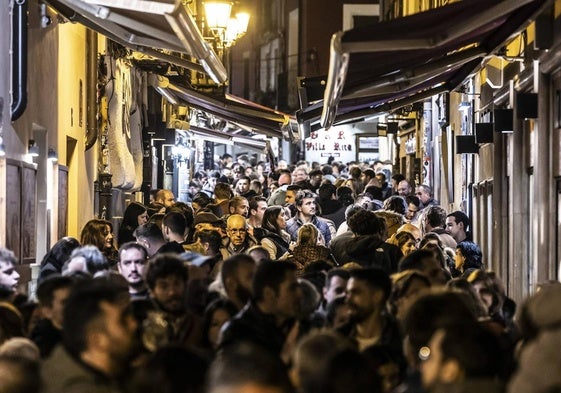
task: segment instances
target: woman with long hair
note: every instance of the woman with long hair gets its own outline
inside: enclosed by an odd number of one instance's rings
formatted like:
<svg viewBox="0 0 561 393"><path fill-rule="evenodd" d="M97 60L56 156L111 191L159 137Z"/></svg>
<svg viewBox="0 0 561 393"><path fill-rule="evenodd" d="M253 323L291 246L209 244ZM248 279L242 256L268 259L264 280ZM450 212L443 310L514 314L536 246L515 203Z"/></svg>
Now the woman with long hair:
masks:
<svg viewBox="0 0 561 393"><path fill-rule="evenodd" d="M280 259L283 255L289 252L290 235L285 231L287 218L286 219L285 210L280 206L269 206L263 214L262 226L257 236L260 240L262 245L269 253L271 259L274 260Z"/></svg>
<svg viewBox="0 0 561 393"><path fill-rule="evenodd" d="M118 252L114 245L113 228L111 222L100 219L92 219L86 223L81 232L80 239L81 246L91 245L96 246L104 255L107 259L111 267L117 266L118 258Z"/></svg>
<svg viewBox="0 0 561 393"><path fill-rule="evenodd" d="M148 215L147 208L143 204L136 202L131 202L127 207L125 211L123 216L123 220L119 229L118 238L118 247L127 242L136 240L133 234L134 230L138 227L147 223L148 221Z"/></svg>
<svg viewBox="0 0 561 393"><path fill-rule="evenodd" d="M335 266L335 261L329 248L325 246L324 240L320 232L314 224L310 223L306 223L299 228L297 236L297 243L292 254L288 260L296 264L297 268L297 275L303 274L306 266L311 263L320 260L325 261Z"/></svg>

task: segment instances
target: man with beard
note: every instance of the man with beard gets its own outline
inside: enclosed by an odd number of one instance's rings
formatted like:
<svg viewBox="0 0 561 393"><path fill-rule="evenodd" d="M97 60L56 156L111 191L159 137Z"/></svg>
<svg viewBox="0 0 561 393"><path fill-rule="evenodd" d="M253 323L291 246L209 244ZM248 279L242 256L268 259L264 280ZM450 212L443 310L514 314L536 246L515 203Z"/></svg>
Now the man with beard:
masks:
<svg viewBox="0 0 561 393"><path fill-rule="evenodd" d="M146 279L150 295L156 309L148 312L147 320L144 324L143 340L148 349L156 349L160 346L170 343L180 344L189 347L200 347L202 340L202 331L199 319L186 308L186 293L188 278L188 271L183 261L173 254L161 254L153 258L147 266Z"/></svg>
<svg viewBox="0 0 561 393"><path fill-rule="evenodd" d="M128 242L123 244L119 250L119 254L118 271L127 281L129 288L129 292L132 300L148 299L148 290L143 278L144 267L147 262L148 254L146 249L141 245L135 242Z"/></svg>
<svg viewBox="0 0 561 393"><path fill-rule="evenodd" d="M222 282L227 298L236 306L238 310L242 309L250 299L252 294L251 290L252 282L255 271L256 264L253 258L248 255L242 254L238 254L226 259L223 263L221 273Z"/></svg>
<svg viewBox="0 0 561 393"><path fill-rule="evenodd" d="M263 261L257 267L252 284L253 295L251 301L223 328L220 343L220 347L224 349L232 345L247 342L261 347L276 356L280 356L284 361L289 359L298 334L299 325L296 321L300 308L301 290L296 277L296 266L290 262L280 261Z"/></svg>
<svg viewBox="0 0 561 393"><path fill-rule="evenodd" d="M385 271L375 268L351 270L347 288L346 303L349 309L350 322L340 328L339 332L355 340L362 351L369 347L376 345L387 345L395 356L403 361L402 346L402 341L397 323L386 311L386 302L391 292L391 280Z"/></svg>
<svg viewBox="0 0 561 393"><path fill-rule="evenodd" d="M303 190L297 192L295 203L297 210L297 214L287 222L286 230L291 236L292 241L296 241L299 228L306 223L311 223L316 226L316 227L323 236L326 245L329 245L331 238L331 233L328 224L324 221L320 220L316 215L317 208L316 203L316 195L308 190Z"/></svg>
<svg viewBox="0 0 561 393"><path fill-rule="evenodd" d="M66 302L63 315L63 345L56 348L49 359L43 364L42 373L46 393L97 392L114 393L122 391L119 384L119 379L124 376L136 346L135 334L137 327L130 305L130 298L125 288L119 284L103 279L85 281L74 287Z"/></svg>

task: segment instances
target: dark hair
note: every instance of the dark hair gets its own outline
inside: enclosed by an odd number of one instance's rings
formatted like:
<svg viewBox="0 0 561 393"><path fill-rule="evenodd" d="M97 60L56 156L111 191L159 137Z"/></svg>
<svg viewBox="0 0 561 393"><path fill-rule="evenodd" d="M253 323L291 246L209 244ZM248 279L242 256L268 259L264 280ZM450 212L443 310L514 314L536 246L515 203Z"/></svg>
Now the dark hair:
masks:
<svg viewBox="0 0 561 393"><path fill-rule="evenodd" d="M164 241L162 231L159 226L155 223L150 222L140 226L134 231L135 238L144 238L150 241Z"/></svg>
<svg viewBox="0 0 561 393"><path fill-rule="evenodd" d="M147 208L143 204L136 202L131 202L127 207L123 215L123 220L119 228L118 237L119 246L120 245L130 240L133 232L138 226L138 217L146 212L147 212Z"/></svg>
<svg viewBox="0 0 561 393"><path fill-rule="evenodd" d="M337 297L331 301L332 302L327 303L326 308L325 323L326 327L333 327L335 321L336 313L338 309L346 304L346 298L343 296L339 297Z"/></svg>
<svg viewBox="0 0 561 393"><path fill-rule="evenodd" d="M207 195L207 194L203 192L199 192L194 195L192 199L192 203L196 203L197 204L202 208L206 207L208 205L213 202L212 198Z"/></svg>
<svg viewBox="0 0 561 393"><path fill-rule="evenodd" d="M407 204L404 198L403 197L396 195L392 195L394 196L391 196L385 200L383 206L384 210L392 211L403 215L407 212Z"/></svg>
<svg viewBox="0 0 561 393"><path fill-rule="evenodd" d="M263 217L262 224L262 228L277 234L280 234L281 229L279 227L277 222L277 218L284 209L280 206L269 206L265 211Z"/></svg>
<svg viewBox="0 0 561 393"><path fill-rule="evenodd" d="M427 287L431 287L431 283L428 277L421 272L414 270L406 270L398 276L394 279L393 284L392 291L388 301L392 310L394 314L397 310L396 306L396 302L404 296L407 292L415 280L422 281Z"/></svg>
<svg viewBox="0 0 561 393"><path fill-rule="evenodd" d="M398 185L401 181L405 180L405 176L404 176L401 174L398 173L391 176L392 180L394 180Z"/></svg>
<svg viewBox="0 0 561 393"><path fill-rule="evenodd" d="M329 288L331 281L332 277L339 277L345 280L347 280L350 278L350 274L348 270L340 268L335 268L337 269L332 269L328 271L325 279L325 283L324 288Z"/></svg>
<svg viewBox="0 0 561 393"><path fill-rule="evenodd" d="M276 294L278 293L280 286L285 279L287 272L296 272L296 266L290 262L282 261L263 261L257 266L253 280L252 285L254 300L258 301L263 299L265 287L272 288Z"/></svg>
<svg viewBox="0 0 561 393"><path fill-rule="evenodd" d="M214 194L217 199L230 199L233 195L232 189L228 183L218 182L217 182L214 189Z"/></svg>
<svg viewBox="0 0 561 393"><path fill-rule="evenodd" d="M212 320L214 313L218 310L224 310L231 318L238 313L238 310L234 303L227 299L222 298L218 298L210 303L206 308L204 312L202 324L203 337L203 341L206 346L210 348L211 344L208 339L208 334L211 326Z"/></svg>
<svg viewBox="0 0 561 393"><path fill-rule="evenodd" d="M177 211L171 211L165 215L163 221L163 225L167 227L174 233L179 235L184 236L187 226L185 216L181 212Z"/></svg>
<svg viewBox="0 0 561 393"><path fill-rule="evenodd" d="M209 248L215 252L219 252L219 250L222 244L222 239L220 234L215 230L211 230L205 229L207 230L201 230L196 232L194 236L195 240L199 239L201 243L209 243Z"/></svg>
<svg viewBox="0 0 561 393"><path fill-rule="evenodd" d="M352 205L354 203L354 199L352 190L350 187L342 186L338 188L337 187L336 194L337 198L343 205L348 206Z"/></svg>
<svg viewBox="0 0 561 393"><path fill-rule="evenodd" d="M436 240L438 243L439 251L442 252L444 248L444 246L441 239L439 235L433 232L428 232L430 233L425 234L423 238L421 240L419 245L419 249L423 249L431 240Z"/></svg>
<svg viewBox="0 0 561 393"><path fill-rule="evenodd" d="M370 287L376 289L381 289L384 294L384 300L387 300L390 295L392 287L392 283L390 278L388 274L381 269L377 268L364 268L362 269L352 269L349 271L351 279L359 280L365 282Z"/></svg>
<svg viewBox="0 0 561 393"><path fill-rule="evenodd" d="M80 242L82 246L88 245L92 245L98 248L102 252L106 249L105 242L106 231L106 227L109 227L111 233L113 230L113 226L111 222L105 220L97 219L92 219L85 224L81 232L80 238Z"/></svg>
<svg viewBox="0 0 561 393"><path fill-rule="evenodd" d="M292 185L288 185L286 191L293 191L297 192L303 189L302 188L300 185L294 184L290 184Z"/></svg>
<svg viewBox="0 0 561 393"><path fill-rule="evenodd" d="M39 281L41 281L50 274L57 273L61 273L63 264L68 260L73 250L81 246L78 240L72 237L64 237L56 242L50 250L46 253L41 262L41 271Z"/></svg>
<svg viewBox="0 0 561 393"><path fill-rule="evenodd" d="M419 249L404 257L399 263L398 267L398 271L403 271L412 269L415 270L422 270L421 262L425 259L436 258L432 250L423 249Z"/></svg>
<svg viewBox="0 0 561 393"><path fill-rule="evenodd" d="M336 194L337 190L337 189L333 184L329 183L324 183L319 187L318 192L319 198L322 200L329 200L333 197L332 196Z"/></svg>
<svg viewBox="0 0 561 393"><path fill-rule="evenodd" d="M453 217L455 220L456 224L463 223L464 231L468 232L467 231L470 226L470 220L468 216L464 213L461 211L455 211L447 215L447 217Z"/></svg>
<svg viewBox="0 0 561 393"><path fill-rule="evenodd" d="M0 368L1 370L12 377L2 381L2 393L36 393L42 391L41 375L39 362L32 361L21 356L7 355L0 355Z"/></svg>
<svg viewBox="0 0 561 393"><path fill-rule="evenodd" d="M249 199L249 209L251 213L251 210L257 210L259 205L259 202L267 202L267 199L261 196L254 196Z"/></svg>
<svg viewBox="0 0 561 393"><path fill-rule="evenodd" d="M156 283L158 279L172 276L176 276L182 279L186 283L188 280L188 270L183 261L177 255L164 253L165 254L158 254L148 263L145 274L145 279L148 286L151 290L155 288Z"/></svg>
<svg viewBox="0 0 561 393"><path fill-rule="evenodd" d="M406 231L405 231L400 232L395 234L395 238L397 242L397 246L401 249L407 242L411 240L414 242L416 242L415 238L411 233Z"/></svg>
<svg viewBox="0 0 561 393"><path fill-rule="evenodd" d="M166 213L177 212L181 213L185 219L186 227L190 229L194 226L194 212L192 207L186 203L179 201L171 206L166 208Z"/></svg>
<svg viewBox="0 0 561 393"><path fill-rule="evenodd" d="M88 330L92 328L97 320L103 313L101 307L101 303L106 302L114 304L128 298L127 288L107 280L96 279L80 281L80 285L75 285L69 296L66 300L63 315L63 342L67 350L75 356L79 356L81 352L87 349L87 342Z"/></svg>
<svg viewBox="0 0 561 393"><path fill-rule="evenodd" d="M39 302L41 306L51 307L54 299L54 292L61 289L71 288L73 284L73 281L70 277L64 276L53 275L44 280L38 287L37 290L36 295Z"/></svg>
<svg viewBox="0 0 561 393"><path fill-rule="evenodd" d="M407 195L405 198L407 205L412 204L418 208L420 207L421 203L420 204L420 200L417 196L413 195ZM432 204L431 206L433 206Z"/></svg>
<svg viewBox="0 0 561 393"><path fill-rule="evenodd" d="M462 241L456 245L456 249L459 249L464 257L465 257L465 261L462 268L465 271L469 269L483 269L482 254L481 250L477 244L469 241Z"/></svg>
<svg viewBox="0 0 561 393"><path fill-rule="evenodd" d="M424 214L426 222L433 228L444 228L446 224L446 212L441 206L431 205L424 209Z"/></svg>
<svg viewBox="0 0 561 393"><path fill-rule="evenodd" d="M349 228L357 235L371 235L378 234L383 227L382 220L373 212L363 209L358 211L346 220Z"/></svg>
<svg viewBox="0 0 561 393"><path fill-rule="evenodd" d="M222 265L221 274L222 283L225 284L227 279L230 277L234 277L237 273L239 266L243 264L248 264L255 265L255 261L251 256L244 254L236 254L224 260Z"/></svg>
<svg viewBox="0 0 561 393"><path fill-rule="evenodd" d="M374 170L370 168L366 168L362 173L365 175L363 176L370 178L374 178L376 174Z"/></svg>

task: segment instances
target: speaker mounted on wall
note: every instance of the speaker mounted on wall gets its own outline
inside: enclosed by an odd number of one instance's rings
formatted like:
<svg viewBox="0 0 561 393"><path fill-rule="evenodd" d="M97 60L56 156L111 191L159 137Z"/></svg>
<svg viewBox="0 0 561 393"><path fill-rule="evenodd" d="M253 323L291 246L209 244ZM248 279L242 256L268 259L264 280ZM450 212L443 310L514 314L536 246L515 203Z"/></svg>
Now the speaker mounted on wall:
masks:
<svg viewBox="0 0 561 393"><path fill-rule="evenodd" d="M516 98L516 110L518 119L534 119L538 118L538 94L534 93L517 93Z"/></svg>
<svg viewBox="0 0 561 393"><path fill-rule="evenodd" d="M489 143L493 143L493 123L475 123L475 138L477 144Z"/></svg>
<svg viewBox="0 0 561 393"><path fill-rule="evenodd" d="M514 131L513 120L513 109L496 109L493 111L494 127L494 131L504 133L511 133Z"/></svg>
<svg viewBox="0 0 561 393"><path fill-rule="evenodd" d="M476 142L475 135L456 135L456 154L477 154L479 151L479 146Z"/></svg>

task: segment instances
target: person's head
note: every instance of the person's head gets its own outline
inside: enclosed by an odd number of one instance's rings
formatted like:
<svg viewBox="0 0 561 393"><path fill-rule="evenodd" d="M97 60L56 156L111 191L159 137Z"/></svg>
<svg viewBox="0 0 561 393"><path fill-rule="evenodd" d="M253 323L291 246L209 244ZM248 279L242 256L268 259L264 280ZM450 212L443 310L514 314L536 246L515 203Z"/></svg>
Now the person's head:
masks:
<svg viewBox="0 0 561 393"><path fill-rule="evenodd" d="M414 270L407 270L402 272L392 275L392 279L393 283L392 292L389 299L390 308L393 315L401 322L404 318L409 308L414 301L431 287L431 282L425 275L418 271Z"/></svg>
<svg viewBox="0 0 561 393"><path fill-rule="evenodd" d="M336 199L337 188L332 184L330 183L325 183L320 186L318 190L318 194L319 198L322 202L331 200Z"/></svg>
<svg viewBox="0 0 561 393"><path fill-rule="evenodd" d="M466 239L466 234L470 225L470 221L467 215L460 211L455 211L446 216L446 229L454 239L458 242L460 242Z"/></svg>
<svg viewBox="0 0 561 393"><path fill-rule="evenodd" d="M81 232L80 239L80 244L83 246L88 245L92 245L96 247L101 251L114 248L113 227L109 221L98 219L92 219L85 224Z"/></svg>
<svg viewBox="0 0 561 393"><path fill-rule="evenodd" d="M138 243L139 243L145 247L150 257L154 255L157 251L165 242L164 237L159 225L150 222L140 226L134 231L134 235Z"/></svg>
<svg viewBox="0 0 561 393"><path fill-rule="evenodd" d="M384 227L384 225L381 219L377 217L375 213L364 209L360 209L347 219L348 226L354 234L358 236L367 235L372 235L379 234Z"/></svg>
<svg viewBox="0 0 561 393"><path fill-rule="evenodd" d="M466 279L472 286L486 310L488 315L492 316L500 312L504 303L505 295L502 286L494 272L487 272L483 270L473 270Z"/></svg>
<svg viewBox="0 0 561 393"><path fill-rule="evenodd" d="M166 207L166 208L172 206L175 202L175 197L172 191L170 190L165 189L161 189L156 193L155 198L155 202L160 204Z"/></svg>
<svg viewBox="0 0 561 393"><path fill-rule="evenodd" d="M151 297L155 300L164 311L173 315L182 315L185 311L185 295L188 278L188 270L183 261L177 256L170 254L160 254L153 258L148 264L146 268L145 279L148 286Z"/></svg>
<svg viewBox="0 0 561 393"><path fill-rule="evenodd" d="M147 250L141 245L135 242L127 242L120 247L119 254L118 271L126 280L131 289L140 289L144 287L144 271L148 256Z"/></svg>
<svg viewBox="0 0 561 393"><path fill-rule="evenodd" d="M290 184L292 183L292 178L290 172L281 172L279 176L278 181L279 186Z"/></svg>
<svg viewBox="0 0 561 393"><path fill-rule="evenodd" d="M0 285L10 288L14 291L16 290L18 285L20 276L15 267L17 260L14 253L10 250L0 246Z"/></svg>
<svg viewBox="0 0 561 393"><path fill-rule="evenodd" d="M365 186L375 177L375 171L369 167L362 172L362 181Z"/></svg>
<svg viewBox="0 0 561 393"><path fill-rule="evenodd" d="M415 270L419 271L427 276L431 282L431 284L437 286L445 284L447 278L439 261L432 250L422 249L411 252L399 262L398 269L401 272L407 270Z"/></svg>
<svg viewBox="0 0 561 393"><path fill-rule="evenodd" d="M109 264L106 258L100 250L96 247L91 245L76 248L72 253L68 261L64 264L62 272L66 275L71 274L71 272L78 271L88 273L93 276L97 273L109 269Z"/></svg>
<svg viewBox="0 0 561 393"><path fill-rule="evenodd" d="M219 298L210 303L206 308L203 317L203 340L211 349L217 349L219 340L220 331L223 325L235 315L237 314L238 309L234 303L227 299Z"/></svg>
<svg viewBox="0 0 561 393"><path fill-rule="evenodd" d="M298 230L297 239L297 245L302 245L306 246L307 245L317 245L318 241L319 232L316 226L310 223L306 223L301 226Z"/></svg>
<svg viewBox="0 0 561 393"><path fill-rule="evenodd" d="M246 194L249 190L251 180L248 176L244 175L243 175L238 178L238 179L236 183L236 191L238 195L242 195Z"/></svg>
<svg viewBox="0 0 561 393"><path fill-rule="evenodd" d="M451 386L461 383L466 380L479 379L493 379L497 377L505 360L502 355L503 352L499 344L497 336L477 323L465 324L458 323L453 325L437 329L433 334L428 345L420 349L422 384L427 389L432 389L438 386Z"/></svg>
<svg viewBox="0 0 561 393"><path fill-rule="evenodd" d="M460 271L463 272L469 269L483 269L482 254L481 250L477 244L469 241L462 241L456 245L455 258L455 268Z"/></svg>
<svg viewBox="0 0 561 393"><path fill-rule="evenodd" d="M249 201L249 217L252 218L258 222L262 224L263 216L268 206L266 198L258 196L252 197Z"/></svg>
<svg viewBox="0 0 561 393"><path fill-rule="evenodd" d="M424 209L424 218L425 232L428 232L438 228L445 228L447 219L446 218L446 212L441 206L432 205Z"/></svg>
<svg viewBox="0 0 561 393"><path fill-rule="evenodd" d="M391 196L384 201L383 208L385 210L391 211L404 215L407 213L407 204L404 197L393 195L395 196Z"/></svg>
<svg viewBox="0 0 561 393"><path fill-rule="evenodd" d="M166 241L170 241L176 238L180 240L184 239L186 233L187 227L187 223L185 217L181 212L177 211L171 211L164 216L162 224L162 232Z"/></svg>
<svg viewBox="0 0 561 393"><path fill-rule="evenodd" d="M61 330L63 326L63 314L64 306L73 285L73 280L69 277L53 275L42 282L37 289L37 297L39 304L43 316L51 321L54 327Z"/></svg>
<svg viewBox="0 0 561 393"><path fill-rule="evenodd" d="M367 268L365 269L354 269L350 270L350 278L347 284L347 289L346 302L349 307L351 320L358 323L365 321L373 315L381 313L390 294L392 285L391 281L387 273L380 269L374 268Z"/></svg>
<svg viewBox="0 0 561 393"><path fill-rule="evenodd" d="M285 366L280 359L262 348L247 342L242 342L228 347L221 351L211 366L209 373L207 393L293 393L293 388L288 377Z"/></svg>
<svg viewBox="0 0 561 393"><path fill-rule="evenodd" d="M302 182L308 180L308 175L306 169L302 167L298 167L293 171L292 178L293 183L297 183Z"/></svg>
<svg viewBox="0 0 561 393"><path fill-rule="evenodd" d="M203 229L196 232L194 236L194 242L199 243L202 248L202 254L208 256L215 256L220 252L220 248L222 244L222 238L219 232L215 230L207 229Z"/></svg>
<svg viewBox="0 0 561 393"><path fill-rule="evenodd" d="M235 215L233 214L244 216L242 217L246 217L248 216L249 208L249 204L248 200L244 197L240 196L236 196L232 198L231 198L229 202L229 210L230 214Z"/></svg>
<svg viewBox="0 0 561 393"><path fill-rule="evenodd" d="M146 208L143 204L136 202L131 202L127 207L123 215L123 220L120 227L125 227L133 229L148 222L148 213Z"/></svg>
<svg viewBox="0 0 561 393"><path fill-rule="evenodd" d="M423 236L419 245L419 249L423 249L438 250L439 252L443 252L444 248L444 246L441 239L438 234L431 232L429 232Z"/></svg>
<svg viewBox="0 0 561 393"><path fill-rule="evenodd" d="M315 215L317 208L315 199L316 195L310 191L306 190L302 190L297 193L295 201L295 205L297 209L299 215L306 217L311 217Z"/></svg>
<svg viewBox="0 0 561 393"><path fill-rule="evenodd" d="M405 215L408 220L413 220L419 211L421 206L419 198L413 195L410 195L405 197L407 205L407 212Z"/></svg>
<svg viewBox="0 0 561 393"><path fill-rule="evenodd" d="M41 262L41 267L44 267L48 264L52 264L60 272L64 263L68 260L72 251L80 246L78 240L72 237L64 237L57 241L53 246L46 254ZM41 278L38 280L41 281Z"/></svg>
<svg viewBox="0 0 561 393"><path fill-rule="evenodd" d="M247 225L246 221L244 217L238 214L233 214L228 217L227 222L227 227L226 232L231 244L236 247L243 245L246 240L247 234Z"/></svg>
<svg viewBox="0 0 561 393"><path fill-rule="evenodd" d="M417 248L416 244L417 244L415 237L411 233L403 231L396 234L395 237L397 244L396 244L401 250L403 255L406 256L414 252Z"/></svg>
<svg viewBox="0 0 561 393"><path fill-rule="evenodd" d="M412 194L412 187L410 183L406 180L403 180L399 182L397 189L397 194L404 197Z"/></svg>
<svg viewBox="0 0 561 393"><path fill-rule="evenodd" d="M63 316L63 342L67 350L72 354L84 360L94 356L102 359L107 364L102 372L112 375L116 374L124 367L128 365L128 361L132 351L135 347L135 333L137 325L130 306L130 297L125 287L105 279L85 280L74 286L66 301Z"/></svg>
<svg viewBox="0 0 561 393"><path fill-rule="evenodd" d="M5 354L0 355L0 381L2 381L2 385L0 389L1 393L35 393L43 391L41 379L40 366L38 362L19 356Z"/></svg>
<svg viewBox="0 0 561 393"><path fill-rule="evenodd" d="M221 274L222 283L229 300L233 302L239 310L251 299L252 293L252 284L256 267L256 262L251 256L243 254L238 254L230 257L223 262Z"/></svg>
<svg viewBox="0 0 561 393"><path fill-rule="evenodd" d="M417 187L415 194L419 199L423 205L424 205L432 199L432 189L431 187L427 185L422 184L418 186Z"/></svg>
<svg viewBox="0 0 561 393"><path fill-rule="evenodd" d="M301 291L296 278L296 266L290 262L282 261L263 261L256 268L252 284L254 300L271 314L279 321L297 317L299 315Z"/></svg>
<svg viewBox="0 0 561 393"><path fill-rule="evenodd" d="M279 206L269 206L266 210L263 216L262 228L278 234L286 228L286 224L287 218L285 214L285 210Z"/></svg>
<svg viewBox="0 0 561 393"><path fill-rule="evenodd" d="M288 186L285 195L285 203L289 205L294 205L296 201L296 195L302 188L298 185L293 184Z"/></svg>
<svg viewBox="0 0 561 393"><path fill-rule="evenodd" d="M217 200L224 200L229 199L233 197L231 188L229 184L228 183L218 182L215 186L214 191L214 195Z"/></svg>
<svg viewBox="0 0 561 393"><path fill-rule="evenodd" d="M346 295L346 289L347 283L350 277L349 271L344 269L336 268L338 269L332 269L328 271L326 276L325 283L323 287L323 297L326 303L329 303L338 298L344 298Z"/></svg>
<svg viewBox="0 0 561 393"><path fill-rule="evenodd" d="M315 169L309 172L309 178L310 184L314 187L318 187L321 183L323 179L323 175L320 169Z"/></svg>

